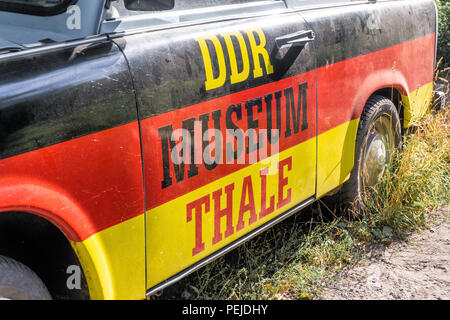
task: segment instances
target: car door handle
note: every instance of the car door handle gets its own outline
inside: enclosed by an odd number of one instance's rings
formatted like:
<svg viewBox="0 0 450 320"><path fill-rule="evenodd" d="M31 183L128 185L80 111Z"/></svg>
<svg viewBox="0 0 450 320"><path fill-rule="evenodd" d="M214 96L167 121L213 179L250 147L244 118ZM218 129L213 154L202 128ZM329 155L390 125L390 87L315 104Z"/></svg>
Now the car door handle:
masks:
<svg viewBox="0 0 450 320"><path fill-rule="evenodd" d="M313 31L312 30L308 30L306 31L301 31L294 33L282 36L279 37L275 39L278 49L282 49L281 48L286 46L295 47L305 46L307 42L311 42L315 40L315 35Z"/></svg>

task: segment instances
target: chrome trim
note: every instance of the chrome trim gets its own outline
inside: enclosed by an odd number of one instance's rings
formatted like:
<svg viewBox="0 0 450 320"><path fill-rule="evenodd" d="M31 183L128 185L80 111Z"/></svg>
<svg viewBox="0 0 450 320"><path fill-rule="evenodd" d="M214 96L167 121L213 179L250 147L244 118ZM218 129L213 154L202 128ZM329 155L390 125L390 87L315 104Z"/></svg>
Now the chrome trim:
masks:
<svg viewBox="0 0 450 320"><path fill-rule="evenodd" d="M108 35L100 35L96 36L83 39L74 40L65 42L46 45L42 45L42 46L25 49L21 51L12 53L8 53L0 55L0 62L9 58L13 58L25 56L31 54L36 54L45 52L53 50L61 49L75 46L93 43L101 41L105 41L109 39Z"/></svg>
<svg viewBox="0 0 450 320"><path fill-rule="evenodd" d="M388 157L387 152L388 146L386 146L386 142L383 135L377 133L367 148L366 155L364 159L364 170L363 175L365 179L365 186L374 186L378 180L384 173L387 162Z"/></svg>
<svg viewBox="0 0 450 320"><path fill-rule="evenodd" d="M407 1L409 0L375 0L377 1L371 0L360 0L358 1L341 2L333 3L326 3L318 5L300 6L287 6L290 8L295 9L293 10L297 12L300 11L307 11L317 9L325 9L330 8L343 7L357 5L372 4L392 2Z"/></svg>
<svg viewBox="0 0 450 320"><path fill-rule="evenodd" d="M278 223L315 202L316 198L312 197L294 207L246 234L224 247L215 252L191 266L157 285L147 290L146 295L147 297L152 295L177 282L195 271L234 249L245 242L249 240Z"/></svg>
<svg viewBox="0 0 450 320"><path fill-rule="evenodd" d="M308 11L316 9L323 9L339 7L353 6L356 5L370 4L371 3L367 0L363 0L359 1L343 2L324 4L316 5L303 6L299 6L291 7L295 12L302 11ZM394 0L385 0L388 1L396 1Z"/></svg>

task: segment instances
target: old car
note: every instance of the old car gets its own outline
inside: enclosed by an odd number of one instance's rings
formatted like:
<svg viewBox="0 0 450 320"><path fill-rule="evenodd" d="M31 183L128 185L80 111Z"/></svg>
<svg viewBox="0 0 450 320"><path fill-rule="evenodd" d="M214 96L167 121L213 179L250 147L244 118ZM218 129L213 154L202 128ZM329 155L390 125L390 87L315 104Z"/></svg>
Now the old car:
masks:
<svg viewBox="0 0 450 320"><path fill-rule="evenodd" d="M145 299L322 197L336 193L343 205L358 200L364 187L373 185L382 174L396 146L400 143L402 132L426 111L432 96L437 37L436 6L432 0L262 0L0 0L0 298L10 299Z"/></svg>

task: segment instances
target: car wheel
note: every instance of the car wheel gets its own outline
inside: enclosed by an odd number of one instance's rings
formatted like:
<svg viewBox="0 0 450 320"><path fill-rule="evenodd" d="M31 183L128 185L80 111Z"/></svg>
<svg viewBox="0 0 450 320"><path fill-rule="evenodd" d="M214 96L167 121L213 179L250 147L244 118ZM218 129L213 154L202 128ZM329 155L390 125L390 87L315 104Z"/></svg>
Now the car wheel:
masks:
<svg viewBox="0 0 450 320"><path fill-rule="evenodd" d="M7 257L0 256L0 300L51 300L51 296L43 282L41 280L33 271L23 264Z"/></svg>
<svg viewBox="0 0 450 320"><path fill-rule="evenodd" d="M348 181L344 183L339 195L339 201L343 210L359 216L364 210L363 193L371 187L375 185L379 179L384 173L387 165L391 158L395 149L399 147L401 140L401 127L398 113L394 104L387 98L383 96L373 95L367 102L362 112L358 128L355 146L354 166Z"/></svg>

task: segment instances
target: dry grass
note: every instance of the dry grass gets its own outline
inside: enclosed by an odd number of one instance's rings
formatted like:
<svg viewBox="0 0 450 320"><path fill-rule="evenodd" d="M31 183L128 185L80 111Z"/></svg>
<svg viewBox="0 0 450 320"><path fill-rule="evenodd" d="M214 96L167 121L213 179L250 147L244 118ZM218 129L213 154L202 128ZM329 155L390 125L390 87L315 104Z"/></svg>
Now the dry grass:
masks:
<svg viewBox="0 0 450 320"><path fill-rule="evenodd" d="M426 227L430 217L439 206L449 201L449 148L448 140L450 133L448 122L449 118L449 111L434 113L429 113L418 125L414 133L406 136L401 154L395 156L388 171L376 187L369 191L364 200L367 207L366 217L369 224L384 225L390 227L397 237L403 237L414 230Z"/></svg>

